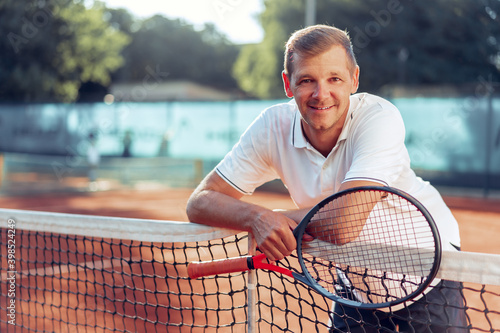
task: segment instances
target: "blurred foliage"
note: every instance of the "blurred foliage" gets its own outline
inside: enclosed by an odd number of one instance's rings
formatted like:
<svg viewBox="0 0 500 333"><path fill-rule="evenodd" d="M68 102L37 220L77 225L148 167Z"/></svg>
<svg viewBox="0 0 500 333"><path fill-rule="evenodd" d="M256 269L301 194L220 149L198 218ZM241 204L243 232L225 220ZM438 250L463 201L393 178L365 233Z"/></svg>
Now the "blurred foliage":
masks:
<svg viewBox="0 0 500 333"><path fill-rule="evenodd" d="M230 73L239 51L239 47L230 43L212 24L206 24L201 31L196 31L193 27L180 20L173 20L157 15L142 21L134 22L129 19L122 10L109 10L111 24L119 26L121 30L130 34L132 41L123 51L125 65L115 73L113 77L115 82L142 82L152 72L159 73L156 77L157 81L170 80L188 80L228 90L235 89L237 85Z"/></svg>
<svg viewBox="0 0 500 333"><path fill-rule="evenodd" d="M171 80L188 80L226 90L244 90L248 95L260 98L284 98L281 79L284 45L291 33L303 27L305 0L264 0L265 9L259 18L265 32L262 43L242 46L234 45L210 23L199 30L181 20L172 20L159 15L139 20L124 9L107 9L101 1L81 0L0 0L0 101L38 102L57 101L69 102L79 100L78 94L87 89L104 95L111 82L126 82L139 83L154 79L153 83ZM500 0L442 0L428 1L396 0L317 0L316 22L336 25L350 32L361 71L360 91L376 92L386 85L450 84L455 85L473 84L479 81L500 81Z"/></svg>
<svg viewBox="0 0 500 333"><path fill-rule="evenodd" d="M189 80L228 90L237 89L237 84L230 73L239 51L239 47L230 43L213 25L208 24L200 31L180 20L170 20L162 16L140 19L133 17L127 10L106 8L102 2L96 1L88 8L89 1L69 0L50 1L30 0L3 0L0 4L0 35L5 37L0 40L0 101L29 102L67 102L91 100L101 100L111 82L127 82L156 84L168 80ZM86 94L83 99L78 92Z"/></svg>
<svg viewBox="0 0 500 333"><path fill-rule="evenodd" d="M361 70L360 91L376 92L385 85L461 85L474 84L484 79L496 81L500 80L500 0L437 0L433 1L389 0L317 0L316 22L333 25L349 31ZM248 45L243 48L233 70L240 87L248 93L261 98L284 98L281 79L284 47L290 33L303 27L305 4L304 0L265 0L265 10L260 17L265 34L264 40L259 45Z"/></svg>
<svg viewBox="0 0 500 333"><path fill-rule="evenodd" d="M51 101L73 102L78 96L78 91L82 82L94 82L104 85L110 84L110 74L124 64L120 52L129 41L129 37L111 26L103 19L104 8L98 4L91 8L86 8L83 1L73 1L3 0L0 4L0 55L0 101L46 102Z"/></svg>

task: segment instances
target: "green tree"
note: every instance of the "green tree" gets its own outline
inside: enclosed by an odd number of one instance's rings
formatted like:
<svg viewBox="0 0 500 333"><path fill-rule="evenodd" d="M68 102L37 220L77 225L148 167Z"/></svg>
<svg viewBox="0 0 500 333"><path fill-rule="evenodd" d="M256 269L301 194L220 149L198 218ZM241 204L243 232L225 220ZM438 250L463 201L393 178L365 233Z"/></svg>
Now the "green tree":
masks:
<svg viewBox="0 0 500 333"><path fill-rule="evenodd" d="M398 84L411 85L439 84L454 85L463 85L477 82L478 77L492 75L498 78L500 74L492 58L500 51L499 44L490 42L500 37L500 22L498 17L488 15L484 1L452 0L440 0L431 2L409 1L401 1L397 6L389 7L390 1L379 1L370 2L370 7L360 13L354 25L349 21L339 19L338 24L350 31L359 64L361 68L361 87L365 90L377 91L381 86ZM500 10L500 2L495 0L492 4L496 6L496 10Z"/></svg>
<svg viewBox="0 0 500 333"><path fill-rule="evenodd" d="M376 92L385 85L398 84L414 85L427 84L452 84L459 85L477 82L479 77L487 77L497 81L500 77L500 1L496 0L471 1L467 0L439 0L428 2L403 0L317 0L317 23L330 24L349 31L361 70L360 91L369 91ZM289 35L304 26L304 0L265 0L265 9L260 18L265 34L264 40L260 44L244 46L235 64L233 72L241 88L250 94L260 98L284 97L280 75L282 69L284 45Z"/></svg>
<svg viewBox="0 0 500 333"><path fill-rule="evenodd" d="M160 80L189 80L220 88L233 89L238 85L231 75L231 68L239 52L239 48L228 41L226 37L216 30L213 25L208 24L200 31L196 31L193 26L177 19L172 20L160 15L134 22L136 29L131 32L131 42L124 50L125 65L114 74L114 82L142 82L153 70L161 74L156 77Z"/></svg>
<svg viewBox="0 0 500 333"><path fill-rule="evenodd" d="M138 25L136 18L129 12L125 9L121 8L117 9L109 8L105 8L104 19L109 22L110 25L117 30L121 31L129 36L134 32Z"/></svg>
<svg viewBox="0 0 500 333"><path fill-rule="evenodd" d="M304 19L304 7L303 0L266 0L265 5L266 9L260 16L260 21L265 32L263 41L259 44L251 44L243 47L238 58L235 63L233 69L233 74L242 90L249 94L262 99L277 98L284 98L284 92L280 74L283 69L283 54L288 36L294 31L302 27Z"/></svg>
<svg viewBox="0 0 500 333"><path fill-rule="evenodd" d="M119 53L128 42L128 37L108 24L103 17L104 7L97 2L92 8L86 8L83 1L74 1L66 0L42 2L35 0L4 0L0 5L0 36L0 52L2 56L0 62L0 101L42 102L51 101L71 102L77 100L78 90L82 82L93 82L105 85L110 84L110 73L120 67L124 61Z"/></svg>

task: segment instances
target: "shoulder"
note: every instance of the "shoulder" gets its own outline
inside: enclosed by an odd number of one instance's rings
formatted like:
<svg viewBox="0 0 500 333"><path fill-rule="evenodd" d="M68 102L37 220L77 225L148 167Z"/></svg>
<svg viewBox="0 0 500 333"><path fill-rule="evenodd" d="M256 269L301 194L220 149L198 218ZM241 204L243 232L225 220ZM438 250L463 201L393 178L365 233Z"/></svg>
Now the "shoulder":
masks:
<svg viewBox="0 0 500 333"><path fill-rule="evenodd" d="M265 109L264 111L260 114L266 118L271 119L293 118L297 109L297 106L294 99L290 100L291 101L276 104Z"/></svg>
<svg viewBox="0 0 500 333"><path fill-rule="evenodd" d="M355 123L364 123L368 125L368 123L384 123L388 126L395 125L403 125L403 120L399 110L396 106L389 101L381 97L366 93L351 95L351 109L350 107L351 117Z"/></svg>
<svg viewBox="0 0 500 333"><path fill-rule="evenodd" d="M270 143L280 141L278 138L284 138L289 137L292 129L297 107L293 100L288 102L275 104L263 110L259 115L247 128L241 136L239 142L240 149L256 149L262 151L270 148Z"/></svg>
<svg viewBox="0 0 500 333"><path fill-rule="evenodd" d="M367 93L359 93L351 96L352 112L356 112L360 113L374 111L385 111L389 113L400 113L396 106L389 101L379 96Z"/></svg>
<svg viewBox="0 0 500 333"><path fill-rule="evenodd" d="M350 96L353 104L351 108L352 129L352 133L358 135L365 136L369 134L384 137L390 136L395 137L404 138L405 134L405 127L402 116L396 106L384 98L370 94L364 93Z"/></svg>
<svg viewBox="0 0 500 333"><path fill-rule="evenodd" d="M257 127L261 129L271 129L272 131L288 129L294 121L296 114L298 110L297 106L294 100L289 100L291 101L276 104L264 109L254 122L250 127Z"/></svg>

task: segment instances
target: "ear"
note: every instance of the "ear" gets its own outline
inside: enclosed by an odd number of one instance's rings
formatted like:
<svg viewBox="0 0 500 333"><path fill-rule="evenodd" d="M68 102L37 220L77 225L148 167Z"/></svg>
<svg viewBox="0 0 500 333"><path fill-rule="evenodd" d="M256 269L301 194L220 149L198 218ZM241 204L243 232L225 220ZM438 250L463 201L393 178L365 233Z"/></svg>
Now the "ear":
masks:
<svg viewBox="0 0 500 333"><path fill-rule="evenodd" d="M283 70L282 75L282 76L284 87L284 91L285 89L286 96L290 98L293 97L293 93L290 87L290 80L286 73Z"/></svg>
<svg viewBox="0 0 500 333"><path fill-rule="evenodd" d="M359 78L360 70L359 66L356 66L352 79L353 79L352 83L351 94L353 94L357 92L359 85Z"/></svg>

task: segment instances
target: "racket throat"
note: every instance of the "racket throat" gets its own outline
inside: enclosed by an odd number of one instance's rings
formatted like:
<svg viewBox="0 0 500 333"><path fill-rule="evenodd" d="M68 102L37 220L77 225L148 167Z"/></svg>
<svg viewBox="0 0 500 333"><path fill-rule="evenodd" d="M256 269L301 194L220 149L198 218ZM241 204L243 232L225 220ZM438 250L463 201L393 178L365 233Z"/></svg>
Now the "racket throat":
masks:
<svg viewBox="0 0 500 333"><path fill-rule="evenodd" d="M250 270L251 269L263 269L272 271L277 272L290 277L295 278L295 277L291 270L272 264L267 261L267 257L263 253L252 257L248 257L247 260L247 264Z"/></svg>

